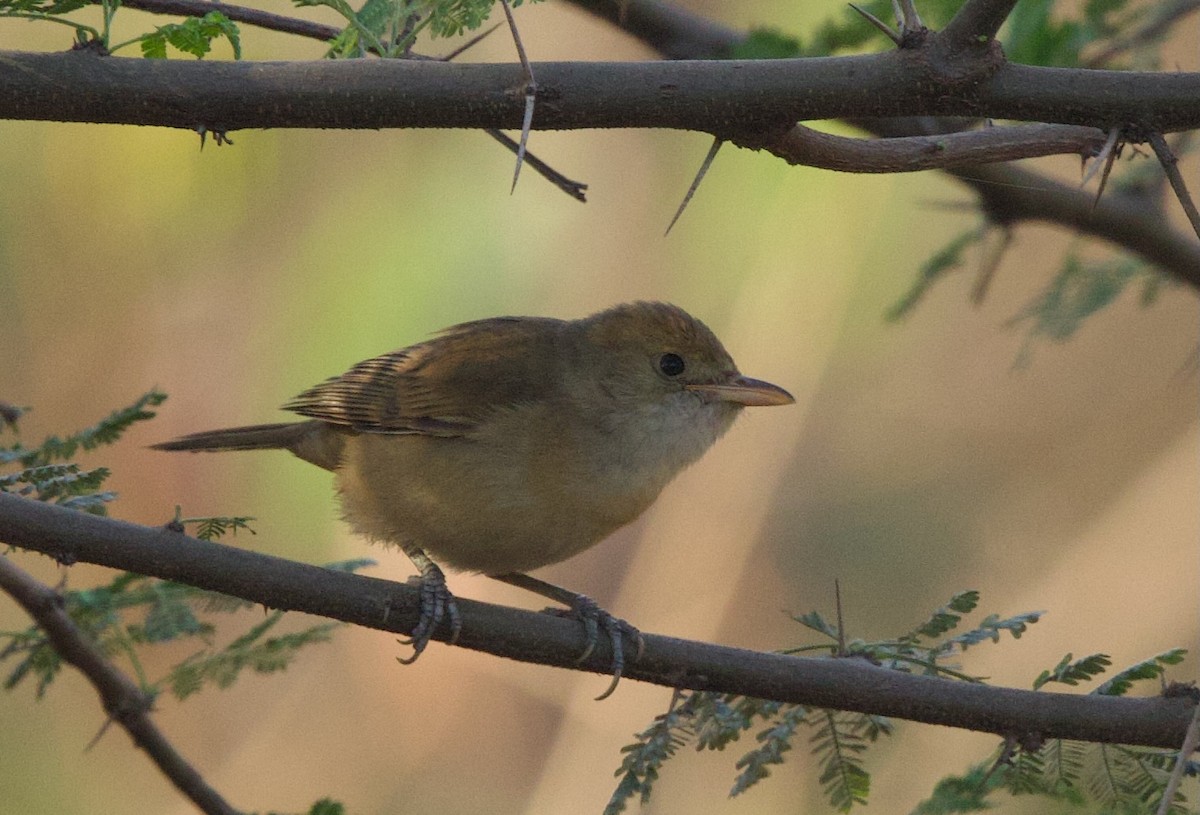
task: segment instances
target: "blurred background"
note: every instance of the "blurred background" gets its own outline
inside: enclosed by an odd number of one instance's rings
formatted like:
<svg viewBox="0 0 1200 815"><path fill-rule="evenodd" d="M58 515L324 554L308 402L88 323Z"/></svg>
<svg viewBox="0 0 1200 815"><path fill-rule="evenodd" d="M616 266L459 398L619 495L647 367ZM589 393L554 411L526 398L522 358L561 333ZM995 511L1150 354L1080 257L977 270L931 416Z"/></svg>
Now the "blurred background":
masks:
<svg viewBox="0 0 1200 815"><path fill-rule="evenodd" d="M256 515L255 531L226 541L312 563L371 556L370 574L403 581L413 569L401 553L371 547L340 523L329 475L282 453L195 456L154 453L146 445L199 429L282 420L281 402L361 359L416 342L448 324L504 313L578 317L618 302L653 298L678 303L713 327L747 374L782 384L798 397L795 407L750 412L640 520L589 552L537 574L585 593L646 631L765 650L816 641L787 616L816 609L833 616L833 580L840 579L850 636L879 639L908 629L962 588L981 590L983 613L1050 612L1020 640L971 649L965 669L1022 688L1066 654L1107 652L1118 667L1196 639L1200 493L1196 291L1168 285L1148 308L1131 289L1064 343L1035 340L1011 320L1045 289L1073 238L1051 228L1021 226L982 307L970 307L971 273L950 277L901 323L884 320L930 254L979 220L969 192L935 173L873 178L790 168L769 156L726 147L673 233L662 234L710 144L703 134L598 130L531 135L531 151L590 188L583 206L527 170L511 196L512 155L478 132L232 132L233 146L201 148L195 133L131 127L0 122L0 399L35 408L20 424L27 442L86 426L155 385L171 394L157 417L82 463L113 468L114 516L151 525L168 521L179 503L187 515ZM346 803L349 813L600 812L613 789L622 746L668 706L670 691L629 681L602 704L603 677L510 662L436 644L412 667L395 664L405 650L384 633L344 628L280 676L244 676L232 688L159 703L156 720L230 803L248 810L300 811L325 795ZM184 813L193 811L115 727L88 750L105 717L89 684L67 669L39 703L28 686L0 697L0 799L9 813ZM825 812L814 763L799 746L772 778L737 800L726 798L750 737L720 753L685 752L666 767L646 813ZM995 738L905 724L896 737L869 752L874 811L907 812L941 777L987 757ZM649 52L576 8L554 3L517 10L530 59L647 59ZM692 7L731 25L772 24L799 32L844 8L840 3L694 3ZM242 27L246 59L317 59L323 46ZM0 30L0 48L65 49L67 29L8 21ZM85 587L112 575L17 552L8 556L46 581ZM456 575L450 587L464 597L540 608L537 599L484 578ZM499 31L466 58L511 62L512 42ZM1163 64L1197 71L1195 26ZM120 11L118 40L165 20ZM29 624L12 603L0 598L0 630ZM1079 179L1075 159L1040 164L1067 179ZM153 678L191 648L146 666ZM1196 679L1194 657L1171 678Z"/></svg>

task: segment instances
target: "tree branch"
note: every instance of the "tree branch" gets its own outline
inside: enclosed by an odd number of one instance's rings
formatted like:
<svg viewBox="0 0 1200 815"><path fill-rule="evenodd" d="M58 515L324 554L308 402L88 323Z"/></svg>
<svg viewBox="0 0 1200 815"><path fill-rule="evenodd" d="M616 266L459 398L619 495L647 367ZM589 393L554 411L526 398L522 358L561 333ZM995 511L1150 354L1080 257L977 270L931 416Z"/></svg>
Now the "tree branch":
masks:
<svg viewBox="0 0 1200 815"><path fill-rule="evenodd" d="M994 39L996 35L1016 4L1017 0L967 0L943 29L942 34L947 47L964 49L986 43Z"/></svg>
<svg viewBox="0 0 1200 815"><path fill-rule="evenodd" d="M1194 705L1182 698L1137 699L1023 691L900 673L854 660L800 658L745 650L646 634L643 658L627 666L625 678L675 687L745 695L820 707L866 712L1005 735L1035 733L1042 736L1173 748L1182 742ZM0 493L0 542L49 554L63 562L83 561L186 583L276 608L302 611L382 630L406 634L417 622L420 592L413 586L328 570L191 538L164 528L145 527ZM459 598L462 625L458 645L523 661L606 674L612 661L604 638L583 666L574 663L583 646L584 633L574 621Z"/></svg>
<svg viewBox="0 0 1200 815"><path fill-rule="evenodd" d="M62 598L57 592L39 583L4 556L0 556L0 589L18 602L44 632L60 656L81 671L97 691L108 716L122 726L172 783L202 811L211 815L238 815L238 811L229 805L223 798L175 748L149 717L153 700L111 664L99 648L84 636L63 609Z"/></svg>
<svg viewBox="0 0 1200 815"><path fill-rule="evenodd" d="M724 137L779 131L800 120L924 115L985 117L1101 127L1121 122L1128 137L1200 127L1200 74L1165 74L1002 65L980 80L959 64L949 69L927 62L925 49L876 54L808 59L604 63L555 62L535 65L541 89L537 130L621 127L687 129ZM127 59L81 50L57 53L0 52L0 118L151 125L223 131L251 128L393 128L398 127L519 128L524 118L523 78L519 65L397 60L351 60L303 62L235 62Z"/></svg>
<svg viewBox="0 0 1200 815"><path fill-rule="evenodd" d="M734 140L739 146L752 149L766 149L789 163L846 172L867 173L897 173L949 168L1067 153L1094 155L1105 145L1105 133L1099 129L1065 125L1034 125L995 127L953 133L878 139L849 138L824 133L798 124L764 147L745 140Z"/></svg>
<svg viewBox="0 0 1200 815"><path fill-rule="evenodd" d="M1093 197L1085 191L1061 184L1052 178L1011 165L950 168L949 174L971 188L980 198L986 211L1005 225L1026 221L1045 221L1100 237L1142 257L1196 289L1200 289L1200 245L1172 227L1161 206L1142 197L1108 195L1093 208ZM573 4L629 32L667 57L719 59L745 40L745 34L658 0L569 0ZM892 119L852 122L877 135L892 139L928 135L925 119ZM775 143L755 142L754 148L765 149L791 161L792 138L804 143L805 137L788 132L780 133Z"/></svg>

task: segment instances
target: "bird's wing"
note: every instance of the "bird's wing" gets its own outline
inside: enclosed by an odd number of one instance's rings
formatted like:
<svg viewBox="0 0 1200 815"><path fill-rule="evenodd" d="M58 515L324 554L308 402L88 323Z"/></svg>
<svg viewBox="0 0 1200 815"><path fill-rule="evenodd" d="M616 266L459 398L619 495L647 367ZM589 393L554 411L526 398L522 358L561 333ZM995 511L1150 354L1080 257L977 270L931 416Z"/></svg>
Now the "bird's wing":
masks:
<svg viewBox="0 0 1200 815"><path fill-rule="evenodd" d="M455 326L429 341L361 362L343 374L312 387L286 403L282 408L306 416L367 433L465 436L492 412L553 396L560 321L540 318L496 318Z"/></svg>

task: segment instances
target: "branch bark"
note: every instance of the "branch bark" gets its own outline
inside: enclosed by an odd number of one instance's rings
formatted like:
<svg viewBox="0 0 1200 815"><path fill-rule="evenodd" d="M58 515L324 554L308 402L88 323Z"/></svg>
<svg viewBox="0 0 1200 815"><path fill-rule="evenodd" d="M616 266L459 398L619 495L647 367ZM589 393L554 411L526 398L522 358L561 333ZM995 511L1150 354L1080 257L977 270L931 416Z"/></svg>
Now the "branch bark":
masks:
<svg viewBox="0 0 1200 815"><path fill-rule="evenodd" d="M796 658L646 634L643 658L627 666L625 678L674 687L737 694L827 708L875 713L910 720L1008 735L1038 734L1044 738L1063 738L1172 748L1181 743L1192 717L1193 703L1181 698L1136 699L1022 691L900 673L852 660ZM0 542L51 555L62 562L84 561L186 583L277 608L302 611L381 630L407 634L417 622L420 592L412 586L324 569L191 538L165 528L153 528L90 515L7 494L0 494ZM581 627L569 620L459 598L462 627L457 645L522 661L608 674L611 658L604 638L584 665L574 664L584 645Z"/></svg>
<svg viewBox="0 0 1200 815"><path fill-rule="evenodd" d="M60 656L83 673L99 694L104 709L112 721L119 723L173 784L203 812L209 815L239 815L239 811L233 808L174 747L149 716L153 701L111 664L99 648L84 636L63 609L61 595L35 580L5 557L0 556L0 590L12 597L33 619L44 632Z"/></svg>
<svg viewBox="0 0 1200 815"><path fill-rule="evenodd" d="M1200 244L1173 228L1160 203L1131 195L1108 194L1097 203L1091 193L1014 165L982 165L945 168L949 174L973 190L979 197L986 212L1004 226L1026 221L1048 222L1099 237L1141 257L1196 289L1200 289ZM626 31L667 57L721 59L746 39L744 33L657 0L570 0L571 3ZM928 138L928 120L917 118L853 120L853 124L882 137L878 147L862 148L881 153L888 150L887 143L895 139ZM742 145L767 150L788 161L801 161L816 150L799 126L781 134L772 142L764 140ZM1169 18L1173 20L1190 10L1191 0L1179 0L1180 11Z"/></svg>
<svg viewBox="0 0 1200 815"><path fill-rule="evenodd" d="M1200 74L1166 74L1000 65L984 79L927 62L924 48L867 55L802 59L606 63L552 62L533 65L539 80L537 129L656 128L696 130L721 137L781 132L801 120L925 115L980 117L1090 126L1106 130L1118 123L1132 141L1144 134L1200 128ZM126 59L82 49L57 53L0 52L0 118L166 126L227 132L247 128L520 128L524 115L524 79L519 65L373 59L305 62L235 62Z"/></svg>

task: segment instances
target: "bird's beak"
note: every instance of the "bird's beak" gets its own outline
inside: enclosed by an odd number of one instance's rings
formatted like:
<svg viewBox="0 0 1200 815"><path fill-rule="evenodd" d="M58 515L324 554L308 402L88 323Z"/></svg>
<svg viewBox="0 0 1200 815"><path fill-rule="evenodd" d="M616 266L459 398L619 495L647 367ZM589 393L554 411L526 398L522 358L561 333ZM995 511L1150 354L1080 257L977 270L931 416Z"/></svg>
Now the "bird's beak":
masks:
<svg viewBox="0 0 1200 815"><path fill-rule="evenodd" d="M739 375L724 383L716 384L690 384L685 386L686 390L701 394L714 401L724 401L746 406L771 406L791 404L795 402L794 397L785 390L773 384Z"/></svg>

